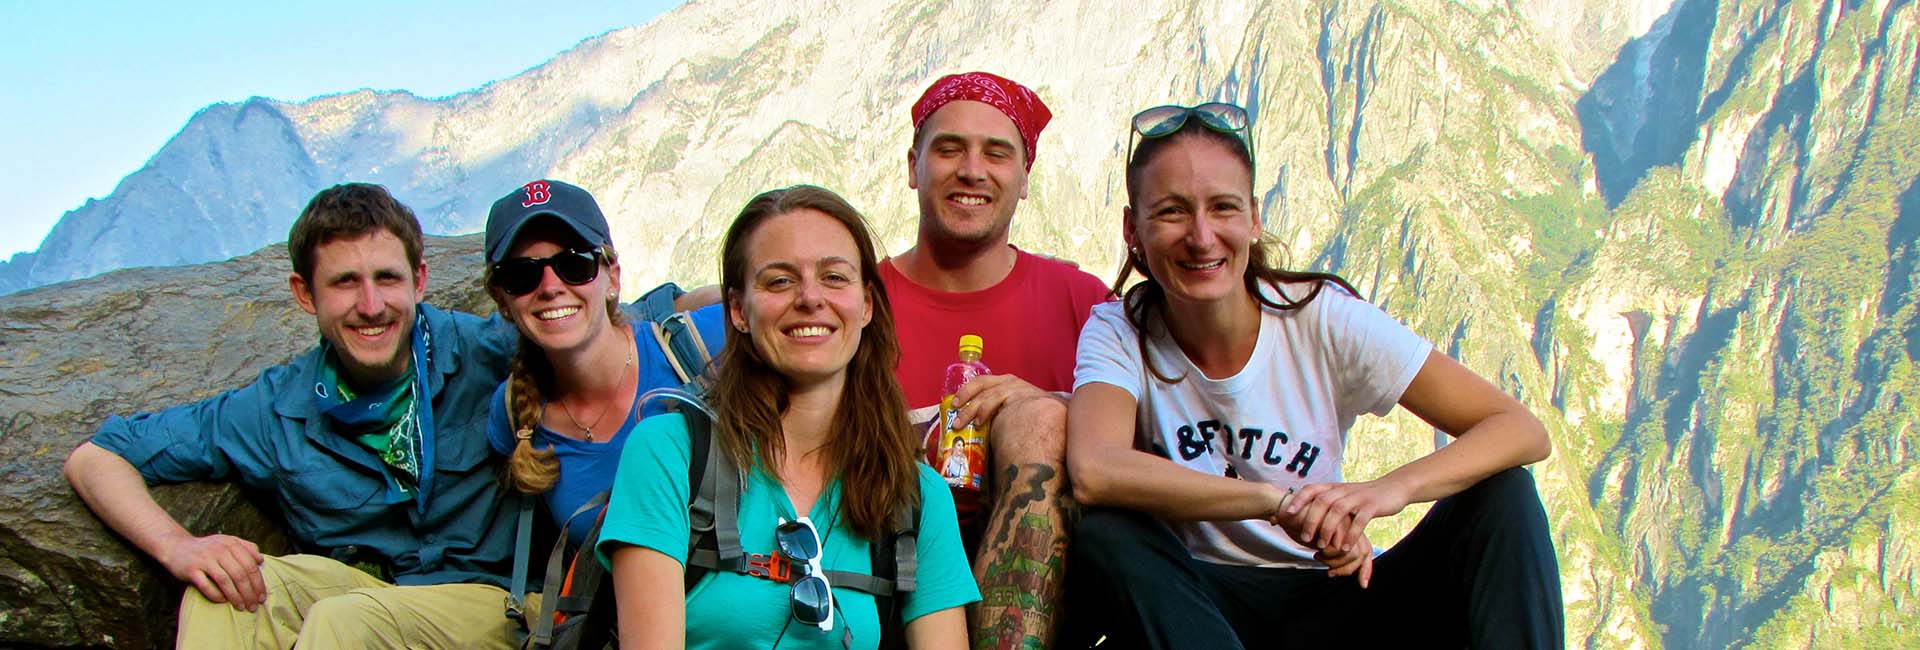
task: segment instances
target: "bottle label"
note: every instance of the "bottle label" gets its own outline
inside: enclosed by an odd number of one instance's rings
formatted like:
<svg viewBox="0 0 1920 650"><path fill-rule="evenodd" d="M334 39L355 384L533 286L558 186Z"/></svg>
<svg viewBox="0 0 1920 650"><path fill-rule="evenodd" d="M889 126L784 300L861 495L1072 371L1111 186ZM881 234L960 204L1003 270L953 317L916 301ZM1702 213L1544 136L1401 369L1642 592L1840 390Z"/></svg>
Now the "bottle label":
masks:
<svg viewBox="0 0 1920 650"><path fill-rule="evenodd" d="M986 483L986 437L986 427L984 423L958 428L954 427L958 409L953 403L953 395L942 396L939 415L934 425L938 431L937 445L931 449L932 465L953 488L965 490L984 491Z"/></svg>

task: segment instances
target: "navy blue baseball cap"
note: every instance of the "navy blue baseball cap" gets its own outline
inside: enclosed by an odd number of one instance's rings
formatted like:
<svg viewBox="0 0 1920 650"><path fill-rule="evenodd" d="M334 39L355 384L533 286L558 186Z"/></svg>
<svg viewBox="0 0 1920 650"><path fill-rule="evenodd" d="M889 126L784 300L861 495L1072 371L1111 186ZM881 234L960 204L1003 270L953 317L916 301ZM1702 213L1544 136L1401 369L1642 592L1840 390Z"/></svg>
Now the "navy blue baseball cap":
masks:
<svg viewBox="0 0 1920 650"><path fill-rule="evenodd" d="M596 248L605 246L610 239L608 223L592 195L579 187L561 181L534 180L498 199L490 209L485 232L485 248L489 264L501 261L522 229L537 217L550 216L563 223L589 245Z"/></svg>

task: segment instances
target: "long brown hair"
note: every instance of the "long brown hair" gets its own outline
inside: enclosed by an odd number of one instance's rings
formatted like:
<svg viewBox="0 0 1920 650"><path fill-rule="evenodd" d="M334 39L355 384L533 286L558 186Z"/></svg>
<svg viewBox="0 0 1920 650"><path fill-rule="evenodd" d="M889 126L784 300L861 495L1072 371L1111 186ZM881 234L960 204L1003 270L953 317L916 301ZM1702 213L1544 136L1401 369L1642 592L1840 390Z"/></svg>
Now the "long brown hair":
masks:
<svg viewBox="0 0 1920 650"><path fill-rule="evenodd" d="M1292 271L1281 268L1276 262L1280 257L1266 238L1257 238L1250 244L1247 267L1243 275L1244 288L1261 304L1282 311L1302 308L1317 297L1327 283L1335 284L1357 297L1361 294L1341 277L1332 273ZM1124 314L1137 333L1137 344L1146 367L1157 379L1175 384L1185 378L1168 376L1154 363L1147 346L1148 337L1165 334L1169 308L1164 288L1153 274L1142 254L1130 249L1112 287L1113 294L1121 294L1131 273L1137 270L1143 277L1142 281L1124 292ZM1188 119L1181 127L1166 135L1142 139L1125 167L1129 205L1138 205L1142 172L1155 156L1177 140L1187 138L1210 139L1225 146L1248 170L1250 180L1253 175L1252 157L1246 143L1236 136L1206 127L1199 119ZM1279 284L1312 281L1312 288L1302 297L1294 299L1279 291ZM1263 282L1275 285L1280 299L1269 298L1259 287ZM1251 182L1247 193L1252 200Z"/></svg>
<svg viewBox="0 0 1920 650"><path fill-rule="evenodd" d="M505 482L521 493L538 494L550 490L559 478L559 462L551 446L543 449L535 448L531 441L532 430L541 424L547 394L552 393L555 379L552 366L544 351L521 331L508 377L508 420L517 441L506 462ZM498 311L505 313L512 298L491 284L492 265L487 265L480 282L495 303ZM619 295L608 293L606 309L610 323L616 327L624 326L627 320L619 307ZM601 248L602 273L610 272L618 255L610 244ZM546 232L561 233L557 229Z"/></svg>
<svg viewBox="0 0 1920 650"><path fill-rule="evenodd" d="M806 208L828 215L846 227L859 249L861 286L874 308L847 371L847 381L831 421L831 434L822 449L829 473L842 480L842 512L852 531L870 540L882 539L894 514L919 504L914 435L907 420L904 394L893 373L899 354L890 307L879 275L877 254L864 218L841 197L823 188L799 185L765 192L751 199L728 229L723 243L721 279L730 311L744 293L749 272L745 246L758 228L772 218ZM789 405L786 379L772 368L751 342L742 336L725 346L716 361L717 373L711 394L717 417L714 433L728 458L745 471L757 462L775 476L786 452L780 417Z"/></svg>

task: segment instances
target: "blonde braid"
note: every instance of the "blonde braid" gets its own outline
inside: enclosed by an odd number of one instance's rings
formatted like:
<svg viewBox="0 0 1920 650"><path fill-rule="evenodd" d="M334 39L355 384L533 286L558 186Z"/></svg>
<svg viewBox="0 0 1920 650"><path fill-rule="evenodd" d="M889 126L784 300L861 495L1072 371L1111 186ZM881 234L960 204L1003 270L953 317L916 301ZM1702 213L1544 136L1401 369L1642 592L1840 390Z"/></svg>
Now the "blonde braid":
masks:
<svg viewBox="0 0 1920 650"><path fill-rule="evenodd" d="M510 369L510 401L507 405L511 425L515 428L516 444L507 461L508 483L517 491L529 494L539 494L551 489L558 479L559 464L553 449L534 449L531 440L533 430L541 423L543 397L535 376L537 366L544 366L544 353L523 336Z"/></svg>

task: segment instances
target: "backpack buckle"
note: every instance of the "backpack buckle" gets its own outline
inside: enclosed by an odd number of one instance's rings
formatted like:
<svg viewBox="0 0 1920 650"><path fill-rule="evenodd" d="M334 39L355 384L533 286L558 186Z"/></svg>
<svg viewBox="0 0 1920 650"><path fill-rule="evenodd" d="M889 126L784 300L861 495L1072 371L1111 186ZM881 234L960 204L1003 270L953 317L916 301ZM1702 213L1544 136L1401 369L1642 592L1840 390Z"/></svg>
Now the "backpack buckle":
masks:
<svg viewBox="0 0 1920 650"><path fill-rule="evenodd" d="M714 515L709 512L703 512L697 508L689 508L689 523L690 529L696 533L709 533L714 531L716 524Z"/></svg>
<svg viewBox="0 0 1920 650"><path fill-rule="evenodd" d="M791 583L793 579L792 563L783 554L776 553L772 554L749 554L746 559L748 564L745 573L751 576L767 579L782 583Z"/></svg>

